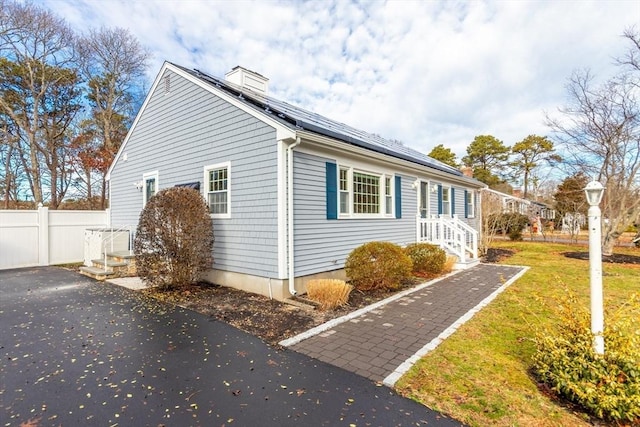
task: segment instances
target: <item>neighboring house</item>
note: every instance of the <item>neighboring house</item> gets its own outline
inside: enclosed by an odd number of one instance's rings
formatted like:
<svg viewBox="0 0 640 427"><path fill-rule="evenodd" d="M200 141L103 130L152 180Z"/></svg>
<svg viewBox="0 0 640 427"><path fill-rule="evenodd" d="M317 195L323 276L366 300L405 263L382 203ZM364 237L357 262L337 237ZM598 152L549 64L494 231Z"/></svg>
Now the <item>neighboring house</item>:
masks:
<svg viewBox="0 0 640 427"><path fill-rule="evenodd" d="M418 240L434 242L457 254L462 265L477 260L478 192L484 185L455 169L407 147L358 130L267 96L268 79L241 67L234 68L223 80L167 62L162 67L108 173L112 226L136 226L143 205L160 189L184 184L199 190L209 205L214 226L214 264L205 279L218 284L232 286L281 299L302 291L307 280L319 276L344 277L343 268L346 257L357 246L373 240L389 241L404 245Z"/></svg>
<svg viewBox="0 0 640 427"><path fill-rule="evenodd" d="M493 202L501 207L501 212L510 213L514 212L519 213L528 217L535 232L539 234L542 230L542 220L554 220L556 215L556 210L544 203L521 198L516 195L511 195L494 190L486 188L482 190L483 203L488 205Z"/></svg>

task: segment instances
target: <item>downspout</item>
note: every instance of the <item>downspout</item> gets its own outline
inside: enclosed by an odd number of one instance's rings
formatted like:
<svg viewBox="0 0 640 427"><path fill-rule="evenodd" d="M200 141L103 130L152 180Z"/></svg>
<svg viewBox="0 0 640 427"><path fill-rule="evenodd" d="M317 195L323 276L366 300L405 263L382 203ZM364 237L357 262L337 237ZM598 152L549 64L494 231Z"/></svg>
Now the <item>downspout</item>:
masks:
<svg viewBox="0 0 640 427"><path fill-rule="evenodd" d="M287 209L288 231L288 282L289 292L292 296L296 296L294 269L294 209L293 186L293 149L301 144L301 140L298 136L295 142L287 147Z"/></svg>

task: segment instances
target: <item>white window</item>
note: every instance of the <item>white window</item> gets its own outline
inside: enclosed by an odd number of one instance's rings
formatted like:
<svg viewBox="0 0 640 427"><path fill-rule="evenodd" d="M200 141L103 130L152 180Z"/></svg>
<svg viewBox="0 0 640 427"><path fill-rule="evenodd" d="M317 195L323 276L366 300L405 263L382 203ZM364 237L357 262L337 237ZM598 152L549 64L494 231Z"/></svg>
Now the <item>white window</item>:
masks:
<svg viewBox="0 0 640 427"><path fill-rule="evenodd" d="M393 213L392 198L391 178L387 176L385 176L385 214L390 215Z"/></svg>
<svg viewBox="0 0 640 427"><path fill-rule="evenodd" d="M419 209L421 218L429 218L429 205L431 188L429 182L425 181L420 181L420 198L419 202L420 204Z"/></svg>
<svg viewBox="0 0 640 427"><path fill-rule="evenodd" d="M443 185L442 190L442 214L445 215L451 215L451 207L450 188L448 187L444 187Z"/></svg>
<svg viewBox="0 0 640 427"><path fill-rule="evenodd" d="M350 203L349 180L349 169L345 168L340 168L339 173L339 214L350 214Z"/></svg>
<svg viewBox="0 0 640 427"><path fill-rule="evenodd" d="M209 207L209 211L214 218L230 218L230 202L231 198L230 193L230 183L231 173L230 162L220 164L212 165L204 167L205 198Z"/></svg>
<svg viewBox="0 0 640 427"><path fill-rule="evenodd" d="M149 200L157 193L158 189L158 170L153 172L143 174L143 208Z"/></svg>
<svg viewBox="0 0 640 427"><path fill-rule="evenodd" d="M380 177L378 176L357 172L353 172L353 193L354 197L353 210L354 214L376 214L380 213Z"/></svg>
<svg viewBox="0 0 640 427"><path fill-rule="evenodd" d="M354 216L392 216L394 213L394 182L391 175L378 174L356 170L349 167L340 167L338 179L339 207L339 213L341 217Z"/></svg>
<svg viewBox="0 0 640 427"><path fill-rule="evenodd" d="M471 218L475 217L474 193L471 191L467 191L466 194L466 201L465 199L467 218Z"/></svg>

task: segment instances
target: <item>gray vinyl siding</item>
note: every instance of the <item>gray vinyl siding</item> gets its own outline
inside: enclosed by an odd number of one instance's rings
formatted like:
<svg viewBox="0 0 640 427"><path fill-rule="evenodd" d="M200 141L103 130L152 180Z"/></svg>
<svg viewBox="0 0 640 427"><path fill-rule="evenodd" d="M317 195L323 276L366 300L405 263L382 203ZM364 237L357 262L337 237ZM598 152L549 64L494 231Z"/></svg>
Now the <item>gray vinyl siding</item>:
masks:
<svg viewBox="0 0 640 427"><path fill-rule="evenodd" d="M171 77L171 90L166 94L162 80L152 95L130 136L125 150L127 161L121 156L110 177L112 225L136 225L142 208L142 192L135 188L135 183L140 182L144 173L158 171L158 190L194 181L200 182L202 195L207 188L203 180L203 166L230 161L231 219L213 219L215 240L213 267L222 270L268 277L277 277L277 150L275 129L267 125L195 84L167 70Z"/></svg>
<svg viewBox="0 0 640 427"><path fill-rule="evenodd" d="M370 241L389 241L403 245L415 241L416 226L417 192L410 187L415 177L401 175L402 195L402 218L358 219L326 220L326 162L334 160L294 151L294 251L295 275L300 276L343 268L346 257L357 246Z"/></svg>
<svg viewBox="0 0 640 427"><path fill-rule="evenodd" d="M466 223L477 230L478 230L477 224L478 210L478 195L475 196L476 206L475 218L465 218L465 203L464 194L465 188L463 187L458 186L449 182L432 180L429 184L433 185L437 185L439 184L455 190L454 193L455 213L459 219ZM430 192L429 200L431 216L437 216L438 212L438 192ZM477 190L469 188L465 189L469 192L475 194ZM421 178L427 180L429 178L423 177Z"/></svg>

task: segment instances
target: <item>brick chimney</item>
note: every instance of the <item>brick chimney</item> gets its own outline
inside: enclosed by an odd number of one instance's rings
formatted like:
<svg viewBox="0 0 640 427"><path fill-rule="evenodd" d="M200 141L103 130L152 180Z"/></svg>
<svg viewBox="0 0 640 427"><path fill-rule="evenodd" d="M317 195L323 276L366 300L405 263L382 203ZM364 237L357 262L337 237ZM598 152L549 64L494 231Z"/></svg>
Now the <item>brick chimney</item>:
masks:
<svg viewBox="0 0 640 427"><path fill-rule="evenodd" d="M523 191L520 189L513 189L513 191L512 195L515 197L519 198L523 198Z"/></svg>
<svg viewBox="0 0 640 427"><path fill-rule="evenodd" d="M242 67L240 66L236 66L232 70L225 74L225 79L229 82L251 90L254 92L264 95L268 95L268 79L260 74Z"/></svg>
<svg viewBox="0 0 640 427"><path fill-rule="evenodd" d="M473 169L470 167L466 166L462 166L460 169L464 176L472 178L473 176Z"/></svg>

